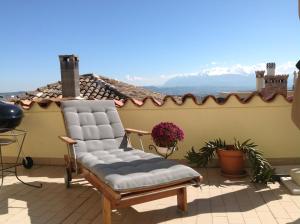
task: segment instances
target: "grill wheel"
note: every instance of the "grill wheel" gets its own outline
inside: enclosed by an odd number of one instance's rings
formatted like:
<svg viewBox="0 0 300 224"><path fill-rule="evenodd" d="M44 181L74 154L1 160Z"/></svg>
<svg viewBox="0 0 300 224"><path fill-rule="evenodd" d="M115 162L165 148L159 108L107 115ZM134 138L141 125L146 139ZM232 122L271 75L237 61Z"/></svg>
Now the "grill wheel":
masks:
<svg viewBox="0 0 300 224"><path fill-rule="evenodd" d="M34 163L33 164L33 159L30 157L25 157L24 159L23 157L22 163L23 167L27 169L31 169Z"/></svg>

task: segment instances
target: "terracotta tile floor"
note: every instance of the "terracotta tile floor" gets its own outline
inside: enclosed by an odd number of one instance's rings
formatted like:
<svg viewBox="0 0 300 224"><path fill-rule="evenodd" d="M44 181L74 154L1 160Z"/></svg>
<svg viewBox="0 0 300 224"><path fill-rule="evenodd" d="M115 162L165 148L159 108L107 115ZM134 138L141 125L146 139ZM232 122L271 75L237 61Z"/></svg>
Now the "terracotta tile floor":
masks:
<svg viewBox="0 0 300 224"><path fill-rule="evenodd" d="M202 189L190 187L188 190L189 211L185 215L176 210L176 197L171 197L146 203L124 209L113 211L113 223L131 224L138 223L146 224L151 223L179 223L183 224L198 223L204 224L215 223L245 223L249 224L264 223L268 224L277 223L300 223L300 196L291 196L284 187L277 183L271 184L267 187L251 184L247 178L239 181L229 181L224 178L220 177L218 169L209 168L200 170L205 179ZM4 185L0 191L0 223L29 223L36 224L47 223L51 224L60 223L101 223L101 196L97 191L90 187L88 183L78 177L75 181L70 189L65 188L63 179L64 171L64 167L46 166L42 166L27 170L20 169L20 175L23 180L31 182L39 181L43 183L43 188L39 189L31 188L17 182L14 176L5 177Z"/></svg>

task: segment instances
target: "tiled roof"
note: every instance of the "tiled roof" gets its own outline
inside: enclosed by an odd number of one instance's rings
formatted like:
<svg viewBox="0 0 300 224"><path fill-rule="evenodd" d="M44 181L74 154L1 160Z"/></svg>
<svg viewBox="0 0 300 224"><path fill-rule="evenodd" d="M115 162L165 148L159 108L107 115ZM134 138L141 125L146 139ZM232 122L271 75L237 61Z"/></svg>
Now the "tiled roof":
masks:
<svg viewBox="0 0 300 224"><path fill-rule="evenodd" d="M85 99L113 99L119 101L123 101L130 98L136 100L137 102L142 100L147 97L152 97L157 103L162 102L165 95L159 93L153 92L147 89L128 84L114 79L110 79L102 76L97 76L93 74L80 75L80 96ZM34 91L24 94L19 98L22 100L33 100L54 99L58 99L62 98L62 87L61 82L55 82L57 83L49 84L45 87L41 87ZM180 97L176 97L176 100L180 101Z"/></svg>

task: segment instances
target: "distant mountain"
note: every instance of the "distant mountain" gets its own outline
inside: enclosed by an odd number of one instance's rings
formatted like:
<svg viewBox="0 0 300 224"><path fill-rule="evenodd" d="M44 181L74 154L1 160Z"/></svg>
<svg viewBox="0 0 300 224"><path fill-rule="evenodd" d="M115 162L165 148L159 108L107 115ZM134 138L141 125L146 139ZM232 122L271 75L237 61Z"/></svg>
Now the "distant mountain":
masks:
<svg viewBox="0 0 300 224"><path fill-rule="evenodd" d="M219 75L215 76L207 75L202 75L181 77L177 77L170 79L162 86L150 86L144 87L153 91L158 92L169 95L183 95L187 93L191 93L197 96L201 97L207 95L215 95L222 92L228 92L251 91L255 91L256 87L256 78L254 74L247 75L245 74L228 74L224 75ZM290 77L288 84L288 88L292 88L292 80Z"/></svg>
<svg viewBox="0 0 300 224"><path fill-rule="evenodd" d="M256 87L256 82L255 75L248 75L230 74L228 75L220 75L216 76L204 75L191 76L181 77L177 77L170 79L162 86L152 86L144 87L151 90L169 95L183 95L187 93L191 93L197 96L215 95L221 92L251 91L254 91Z"/></svg>
<svg viewBox="0 0 300 224"><path fill-rule="evenodd" d="M251 90L255 89L256 81L255 75L251 75L231 74L228 74L224 75L214 75L216 76L208 75L186 76L172 78L165 82L164 87L192 86L203 87L209 88L209 87L225 89L231 88L232 91L243 90Z"/></svg>

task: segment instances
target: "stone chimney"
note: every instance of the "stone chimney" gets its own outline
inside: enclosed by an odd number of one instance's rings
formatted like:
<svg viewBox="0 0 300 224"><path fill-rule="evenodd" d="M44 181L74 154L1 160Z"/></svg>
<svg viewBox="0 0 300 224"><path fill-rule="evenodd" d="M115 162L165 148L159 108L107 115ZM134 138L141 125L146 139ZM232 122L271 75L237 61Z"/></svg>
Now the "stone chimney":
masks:
<svg viewBox="0 0 300 224"><path fill-rule="evenodd" d="M257 92L261 92L264 87L264 75L265 71L263 70L261 71L255 71L256 77L256 90Z"/></svg>
<svg viewBox="0 0 300 224"><path fill-rule="evenodd" d="M275 76L275 73L276 65L273 61L272 63L268 63L266 64L267 74L265 75Z"/></svg>
<svg viewBox="0 0 300 224"><path fill-rule="evenodd" d="M63 98L69 97L72 98L80 97L79 76L79 68L78 63L79 65L79 59L77 56L73 55L59 55L59 56L61 71L61 72L62 94Z"/></svg>

